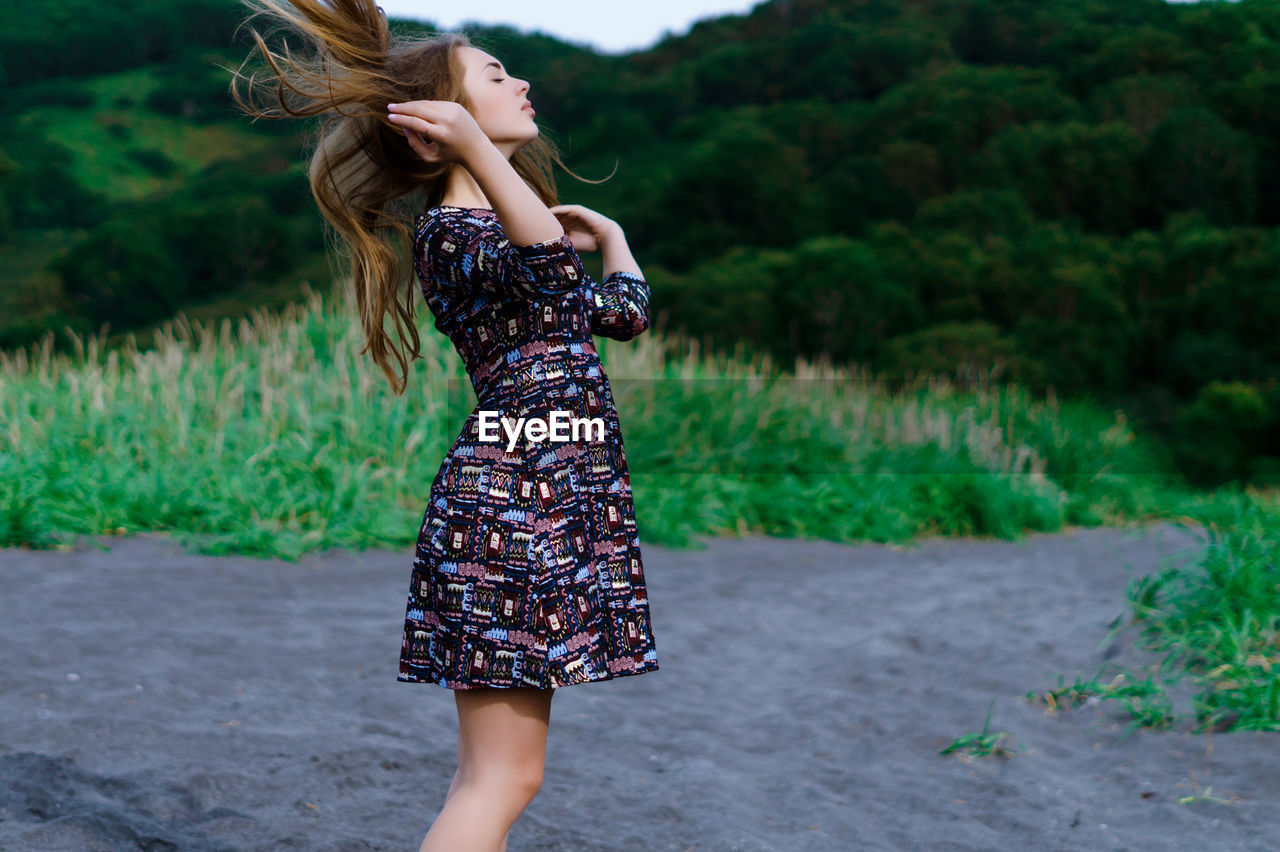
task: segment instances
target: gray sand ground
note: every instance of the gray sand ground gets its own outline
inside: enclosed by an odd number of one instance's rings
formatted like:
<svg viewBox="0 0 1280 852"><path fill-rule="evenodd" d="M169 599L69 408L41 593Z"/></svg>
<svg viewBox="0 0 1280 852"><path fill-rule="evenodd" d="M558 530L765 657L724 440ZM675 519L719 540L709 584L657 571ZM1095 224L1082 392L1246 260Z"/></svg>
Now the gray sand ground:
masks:
<svg viewBox="0 0 1280 852"><path fill-rule="evenodd" d="M1023 542L927 539L914 549L749 537L712 541L704 552L679 552L643 545L660 671L560 689L554 697L544 787L511 832L509 850L1272 850L1280 840L1280 738L1260 733L1122 732L1129 717L1110 701L1054 716L1026 701L1025 693L1095 676L1101 663L1138 664L1151 658L1132 648L1132 631L1099 648L1111 620L1122 613L1126 580L1193 555L1197 540L1169 524L1132 531L1086 530L1031 535ZM439 686L395 681L411 552L328 552L297 563L189 555L164 537L143 536L65 553L0 550L0 848L8 850L414 850L444 799L455 763L456 717L452 694ZM980 730L993 699L991 729L1008 731L1025 750L1006 760L938 755L956 737ZM1178 803L1196 793L1228 800Z"/></svg>

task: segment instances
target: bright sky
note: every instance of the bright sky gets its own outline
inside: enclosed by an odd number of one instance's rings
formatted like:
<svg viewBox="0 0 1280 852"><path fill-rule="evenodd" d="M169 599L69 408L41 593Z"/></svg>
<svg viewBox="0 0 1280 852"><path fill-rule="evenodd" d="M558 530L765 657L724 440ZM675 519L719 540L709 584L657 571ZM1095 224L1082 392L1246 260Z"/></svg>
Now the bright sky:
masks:
<svg viewBox="0 0 1280 852"><path fill-rule="evenodd" d="M444 30L457 30L466 20L488 25L505 24L525 32L538 30L568 42L584 43L603 53L620 53L648 48L669 31L682 36L696 20L730 14L745 14L765 0L632 0L623 3L594 0L490 0L479 6L423 0L378 0L389 17L428 20ZM1171 2L1196 2L1192 0L1167 0Z"/></svg>
<svg viewBox="0 0 1280 852"><path fill-rule="evenodd" d="M704 18L746 13L763 0L641 0L637 2L614 2L575 0L488 0L482 4L427 2L423 0L377 0L390 18L409 18L430 21L443 30L457 30L465 20L488 25L505 24L524 32L540 31L564 41L588 45L602 53L621 53L646 48L658 41L668 30L678 35L686 34L693 22Z"/></svg>

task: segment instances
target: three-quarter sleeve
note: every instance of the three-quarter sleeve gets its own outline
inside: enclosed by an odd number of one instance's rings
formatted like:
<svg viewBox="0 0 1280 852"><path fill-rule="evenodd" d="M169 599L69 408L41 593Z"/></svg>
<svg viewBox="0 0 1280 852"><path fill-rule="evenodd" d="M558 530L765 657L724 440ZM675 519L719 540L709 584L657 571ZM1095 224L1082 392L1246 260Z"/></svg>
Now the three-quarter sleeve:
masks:
<svg viewBox="0 0 1280 852"><path fill-rule="evenodd" d="M421 243L426 268L437 283L459 287L472 287L496 296L533 299L566 294L583 283L585 276L581 260L567 234L528 246L510 243L496 219L473 217L460 210L461 214L439 213L424 222Z"/></svg>
<svg viewBox="0 0 1280 852"><path fill-rule="evenodd" d="M647 329L649 324L650 289L646 280L641 276L628 272L612 272L599 283L587 275L586 283L592 333L623 341L632 339Z"/></svg>

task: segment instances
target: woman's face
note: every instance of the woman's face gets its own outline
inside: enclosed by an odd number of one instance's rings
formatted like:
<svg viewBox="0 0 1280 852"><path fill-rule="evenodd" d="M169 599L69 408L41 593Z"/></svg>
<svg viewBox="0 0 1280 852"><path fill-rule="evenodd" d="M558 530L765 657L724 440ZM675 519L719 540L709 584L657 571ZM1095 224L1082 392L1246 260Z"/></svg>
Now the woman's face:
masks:
<svg viewBox="0 0 1280 852"><path fill-rule="evenodd" d="M526 108L529 85L526 81L510 76L495 57L479 49L464 46L459 48L465 68L463 84L472 105L472 110L477 123L496 146L510 146L511 152L537 137L539 132L532 109Z"/></svg>

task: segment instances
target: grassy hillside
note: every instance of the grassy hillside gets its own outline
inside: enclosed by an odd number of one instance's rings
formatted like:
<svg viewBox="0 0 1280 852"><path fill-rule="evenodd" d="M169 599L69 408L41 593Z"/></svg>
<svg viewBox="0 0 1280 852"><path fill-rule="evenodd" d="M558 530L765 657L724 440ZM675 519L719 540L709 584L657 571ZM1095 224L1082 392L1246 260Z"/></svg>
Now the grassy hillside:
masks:
<svg viewBox="0 0 1280 852"><path fill-rule="evenodd" d="M21 112L14 122L20 131L40 136L49 144L65 149L69 158L68 172L78 185L110 202L136 200L171 192L218 159L233 159L268 148L277 141L233 118L223 104L227 76L211 64L234 62L234 53L204 52L192 61L208 66L201 75L204 89L192 93L190 114L203 116L220 115L221 121L211 121L206 117L194 121L182 112L162 112L147 104L150 97L167 94L175 72L174 66L155 65L58 83L87 94L84 102L75 104L35 103Z"/></svg>

